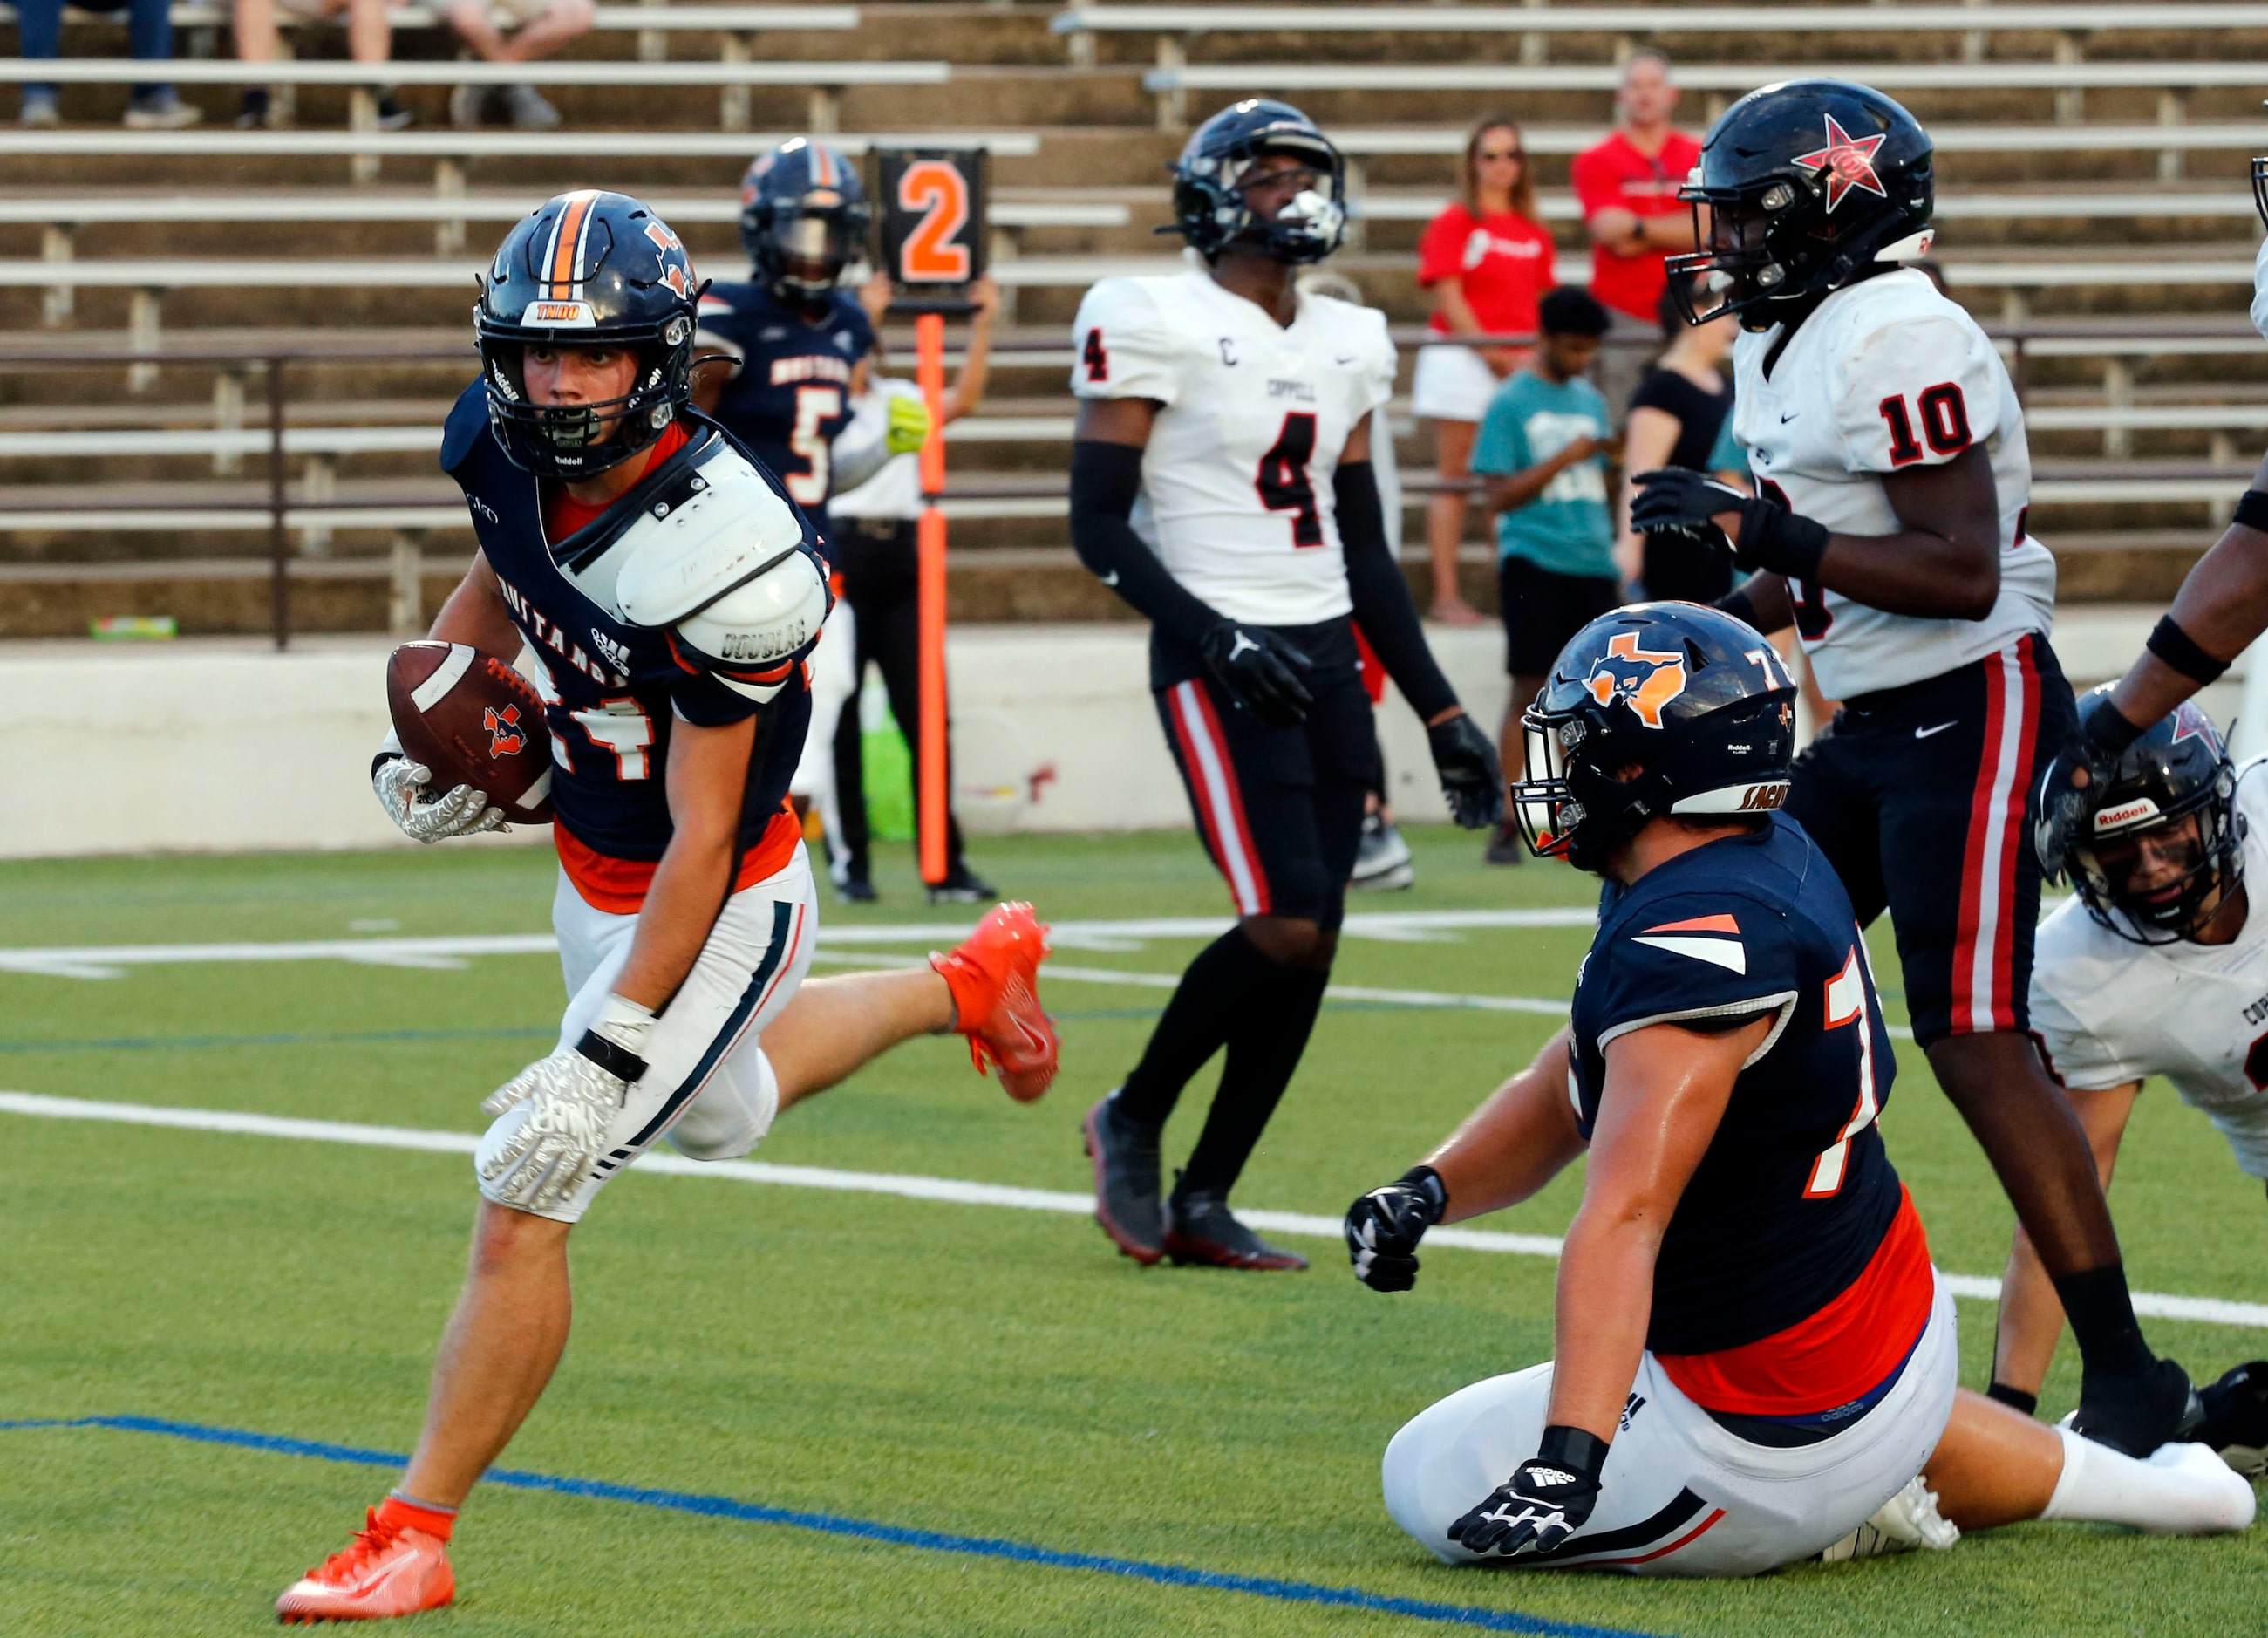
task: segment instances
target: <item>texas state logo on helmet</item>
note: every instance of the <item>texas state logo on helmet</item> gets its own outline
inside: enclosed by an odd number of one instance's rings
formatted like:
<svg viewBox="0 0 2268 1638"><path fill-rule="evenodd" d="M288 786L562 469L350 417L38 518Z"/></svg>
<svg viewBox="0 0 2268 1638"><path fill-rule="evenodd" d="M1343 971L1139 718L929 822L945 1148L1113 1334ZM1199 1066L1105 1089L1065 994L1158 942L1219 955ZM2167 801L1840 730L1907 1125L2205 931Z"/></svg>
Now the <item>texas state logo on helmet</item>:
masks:
<svg viewBox="0 0 2268 1638"><path fill-rule="evenodd" d="M1278 260L1296 265L1319 262L1335 252L1344 236L1345 167L1344 158L1311 119L1292 105L1270 100L1248 98L1215 114L1189 136L1179 159L1169 167L1174 177L1174 227L1190 246L1211 261L1233 242L1250 242ZM1242 188L1253 162L1266 153L1288 155L1307 164L1319 186L1303 188L1277 218L1263 222L1248 209Z"/></svg>
<svg viewBox="0 0 2268 1638"><path fill-rule="evenodd" d="M1750 626L1717 609L1684 602L1653 602L1621 609L1588 623L1562 649L1543 693L1523 717L1528 777L1511 786L1514 813L1531 851L1594 871L1649 820L1659 815L1767 814L1786 800L1793 751L1793 682L1771 644Z"/></svg>
<svg viewBox="0 0 2268 1638"><path fill-rule="evenodd" d="M1747 94L1716 121L1705 139L1700 163L1679 196L1693 205L1701 251L1669 259L1670 287L1690 324L1733 313L1751 330L1769 329L1787 304L1846 284L1877 266L1918 260L1930 249L1933 190L1932 145L1926 131L1900 104L1872 88L1837 78L1780 82ZM1709 274L1717 301L1703 309L1694 294L1695 274ZM1712 213L1705 233L1699 214L1704 204Z"/></svg>
<svg viewBox="0 0 2268 1638"><path fill-rule="evenodd" d="M608 469L650 445L690 401L690 371L698 284L683 243L658 215L630 196L594 189L556 196L508 232L484 278L475 321L492 427L512 462L540 476L577 482ZM628 394L588 404L538 406L527 398L521 361L527 346L622 348L634 355L637 368Z"/></svg>
<svg viewBox="0 0 2268 1638"><path fill-rule="evenodd" d="M2235 807L2235 776L2221 735L2205 711L2189 700L2154 724L2119 756L2110 780L2088 791L2091 812L2086 832L2072 852L2072 884L2096 921L2121 937L2140 944L2164 944L2193 935L2242 881L2245 822ZM2141 837L2181 825L2194 815L2195 830L2179 845L2188 851L2187 867L2177 882L2143 896L2128 886ZM2104 682L2091 691L2099 697L2110 695L2116 684Z"/></svg>
<svg viewBox="0 0 2268 1638"><path fill-rule="evenodd" d="M799 136L754 159L742 180L740 230L743 245L761 278L782 301L824 303L839 282L844 268L862 252L871 216L862 178L839 151L822 142Z"/></svg>

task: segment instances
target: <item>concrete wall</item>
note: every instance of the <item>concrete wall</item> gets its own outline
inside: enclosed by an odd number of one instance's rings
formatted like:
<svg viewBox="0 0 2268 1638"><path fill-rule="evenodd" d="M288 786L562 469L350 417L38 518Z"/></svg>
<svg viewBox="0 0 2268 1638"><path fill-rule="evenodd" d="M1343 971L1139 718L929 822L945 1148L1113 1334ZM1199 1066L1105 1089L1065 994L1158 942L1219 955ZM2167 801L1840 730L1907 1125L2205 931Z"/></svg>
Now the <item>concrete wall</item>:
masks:
<svg viewBox="0 0 2268 1638"><path fill-rule="evenodd" d="M369 756L387 728L380 677L389 643L384 638L309 638L281 656L250 640L201 639L129 647L66 642L0 645L0 700L6 701L8 755L0 789L0 858L167 851L343 848L409 845L378 809L366 783ZM956 803L969 828L993 832L1186 827L1189 812L1147 690L1145 632L1139 626L1085 625L962 626L951 634L949 654L955 692ZM2057 642L2075 685L2112 675L2139 649L2156 609L2076 609L2066 616ZM1474 713L1493 728L1505 702L1501 635L1487 628L1430 630L1435 651ZM1392 696L1380 718L1395 807L1411 820L1445 816L1419 724ZM2206 705L2226 724L2241 694L2234 679L2209 691ZM494 845L543 843L540 829Z"/></svg>

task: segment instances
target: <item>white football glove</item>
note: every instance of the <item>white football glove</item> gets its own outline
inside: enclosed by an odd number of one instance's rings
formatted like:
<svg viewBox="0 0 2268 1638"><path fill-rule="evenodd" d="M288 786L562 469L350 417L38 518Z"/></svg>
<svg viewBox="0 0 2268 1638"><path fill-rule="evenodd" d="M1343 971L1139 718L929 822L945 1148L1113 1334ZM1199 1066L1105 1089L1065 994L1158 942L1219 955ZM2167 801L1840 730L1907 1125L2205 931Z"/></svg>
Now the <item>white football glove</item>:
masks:
<svg viewBox="0 0 2268 1638"><path fill-rule="evenodd" d="M427 796L431 770L403 755L385 757L372 769L372 786L383 808L404 833L417 842L429 844L453 837L501 829L507 817L505 810L489 802L485 793L463 784L439 796Z"/></svg>
<svg viewBox="0 0 2268 1638"><path fill-rule="evenodd" d="M494 1119L525 1103L529 1106L520 1125L481 1169L480 1176L504 1204L541 1214L574 1194L606 1150L608 1133L646 1066L639 1052L655 1015L621 996L610 996L600 1019L573 1048L563 1048L526 1067L482 1103L482 1112Z"/></svg>

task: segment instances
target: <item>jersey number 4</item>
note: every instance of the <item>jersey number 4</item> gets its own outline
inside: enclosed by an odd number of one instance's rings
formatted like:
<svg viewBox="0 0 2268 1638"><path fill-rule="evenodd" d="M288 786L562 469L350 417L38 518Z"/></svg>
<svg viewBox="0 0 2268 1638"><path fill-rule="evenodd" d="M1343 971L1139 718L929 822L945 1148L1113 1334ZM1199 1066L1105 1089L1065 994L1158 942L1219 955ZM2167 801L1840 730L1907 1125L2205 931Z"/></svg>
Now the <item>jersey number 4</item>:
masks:
<svg viewBox="0 0 2268 1638"><path fill-rule="evenodd" d="M1874 1062L1874 1042L1867 1000L1867 976L1862 954L1854 943L1844 970L1826 985L1824 1028L1829 1030L1855 1025L1859 1040L1858 1094L1853 1111L1835 1142L1816 1157L1804 1193L1807 1199L1835 1195L1845 1178L1850 1142L1879 1116L1879 1105Z"/></svg>
<svg viewBox="0 0 2268 1638"><path fill-rule="evenodd" d="M1308 469L1316 446L1316 416L1311 412L1287 412L1274 446L1260 459L1255 484L1263 505L1270 512L1291 512L1294 548L1321 547L1324 542L1315 497Z"/></svg>

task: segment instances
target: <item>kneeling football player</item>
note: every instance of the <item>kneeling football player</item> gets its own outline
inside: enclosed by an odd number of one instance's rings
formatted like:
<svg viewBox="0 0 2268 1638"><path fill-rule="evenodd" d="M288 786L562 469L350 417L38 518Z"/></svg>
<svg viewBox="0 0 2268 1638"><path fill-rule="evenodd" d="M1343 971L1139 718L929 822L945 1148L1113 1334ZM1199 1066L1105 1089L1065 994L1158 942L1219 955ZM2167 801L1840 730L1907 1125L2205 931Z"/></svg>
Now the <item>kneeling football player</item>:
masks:
<svg viewBox="0 0 2268 1638"><path fill-rule="evenodd" d="M1568 645L1524 725L1529 763L1512 800L1530 847L1605 877L1597 933L1576 978L1571 1024L1421 1166L1354 1203L1346 1227L1357 1276L1379 1289L1407 1288L1425 1228L1523 1200L1587 1149L1585 1190L1557 1268L1556 1360L1472 1385L1425 1411L1396 1434L1383 1458L1385 1501L1396 1523L1443 1560L1704 1576L1755 1574L1806 1557L1951 1543L1955 1531L2036 1516L2111 1520L2167 1533L2242 1529L2253 1517L2252 1489L2203 1446L2171 1444L2144 1462L1959 1390L1954 1307L1875 1124L1894 1075L1894 1053L1847 895L1801 826L1774 811L1789 784L1794 689L1771 646L1734 617L1690 604L1638 604L1591 623Z"/></svg>
<svg viewBox="0 0 2268 1638"><path fill-rule="evenodd" d="M1057 1042L1035 994L1045 934L1027 904L1001 906L961 948L919 970L805 981L817 926L813 875L785 794L811 711L804 659L828 609L828 565L778 481L720 427L688 409L697 285L680 240L634 198L589 190L556 197L515 227L497 254L475 316L484 379L460 396L446 424L442 463L465 491L481 549L432 634L509 660L525 645L534 656L551 742L560 878L553 912L570 998L556 1051L521 1072L482 1105L494 1120L475 1155L482 1196L469 1274L440 1348L424 1428L405 1477L349 1546L284 1593L276 1607L287 1621L397 1616L450 1602L454 1586L446 1547L457 1507L535 1405L561 1355L570 1324L567 1236L599 1191L662 1137L696 1160L736 1158L759 1142L780 1109L836 1082L890 1046L918 1035L960 1030L1017 1099L1037 1098L1055 1074ZM427 792L428 771L388 747L372 775L382 803L420 841L494 827L499 815L477 789Z"/></svg>
<svg viewBox="0 0 2268 1638"><path fill-rule="evenodd" d="M2102 778L2083 791L2083 823L2066 854L2076 892L2042 923L2031 985L2032 1025L2042 1051L2088 1136L2105 1189L2142 1081L2160 1074L2217 1126L2245 1174L2268 1180L2268 1091L2262 1088L2258 999L2268 987L2268 941L2250 917L2248 882L2268 874L2268 784L2257 763L2235 770L2216 727L2193 702L2184 701L2108 761ZM2063 1310L2036 1254L2020 1227L2004 1280L1991 1396L2031 1412L2062 1329ZM2200 1393L2205 1419L2195 1435L2245 1473L2268 1472L2268 1361L2240 1365ZM2110 708L2115 685L2102 684L2082 705L2090 714Z"/></svg>

